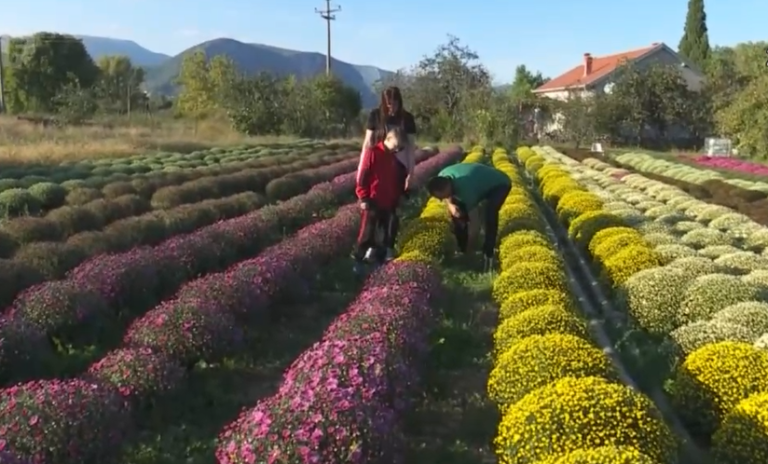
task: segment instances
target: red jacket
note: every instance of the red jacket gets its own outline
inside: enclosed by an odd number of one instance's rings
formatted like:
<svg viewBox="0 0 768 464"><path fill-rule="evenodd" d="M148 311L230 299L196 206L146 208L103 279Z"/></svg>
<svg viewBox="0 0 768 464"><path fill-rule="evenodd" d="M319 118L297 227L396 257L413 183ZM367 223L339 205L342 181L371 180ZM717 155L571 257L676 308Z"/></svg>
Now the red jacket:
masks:
<svg viewBox="0 0 768 464"><path fill-rule="evenodd" d="M396 208L402 193L401 174L395 154L388 152L383 143L379 143L364 152L361 158L357 173L356 193L359 200L370 200L376 207L387 210L391 210Z"/></svg>

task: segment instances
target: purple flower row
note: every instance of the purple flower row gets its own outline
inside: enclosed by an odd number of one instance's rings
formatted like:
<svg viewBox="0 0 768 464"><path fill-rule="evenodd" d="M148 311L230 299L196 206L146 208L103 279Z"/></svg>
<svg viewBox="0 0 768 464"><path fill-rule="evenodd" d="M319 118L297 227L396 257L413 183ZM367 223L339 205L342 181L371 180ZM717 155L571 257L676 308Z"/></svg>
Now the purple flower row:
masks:
<svg viewBox="0 0 768 464"><path fill-rule="evenodd" d="M132 414L136 405L182 388L187 365L203 359L215 359L236 349L242 338L240 323L257 321L267 314L270 304L289 290L295 291L325 263L343 253L352 243L359 218L358 210L352 205L340 209L336 216L302 229L296 235L265 250L257 258L242 262L225 272L204 277L185 285L173 300L163 303L132 324L125 336L126 347L112 352L91 367L86 375L79 379L30 382L0 391L0 451L8 451L42 464L49 463L66 464L93 460L105 462L130 431ZM458 152L448 152L418 164L414 182L422 182L444 165L460 156ZM328 189L347 184L344 179L329 184ZM142 272L133 273L134 280L148 279ZM140 291L141 285L133 283L132 292Z"/></svg>
<svg viewBox="0 0 768 464"><path fill-rule="evenodd" d="M321 340L299 356L285 373L283 382L276 394L259 402L226 428L220 436L217 459L220 464L242 464L258 462L273 464L321 464L404 463L403 415L418 391L429 331L435 320L431 303L441 288L435 270L422 263L395 261L371 276L363 291L343 315L331 325Z"/></svg>
<svg viewBox="0 0 768 464"><path fill-rule="evenodd" d="M243 216L220 222L191 233L173 237L154 247L138 247L123 253L102 255L92 258L71 271L67 279L42 283L22 292L0 318L0 383L15 379L34 378L41 375L43 360L51 358L50 335L69 339L98 334L99 328L118 318L120 312L127 313L129 317L142 314L159 301L175 292L181 284L199 276L225 268L243 258L255 255L267 245L281 239L284 228L292 229L315 219L317 211L337 204L354 190L355 173L347 173L314 187L307 193ZM419 152L420 160L429 157L433 153Z"/></svg>

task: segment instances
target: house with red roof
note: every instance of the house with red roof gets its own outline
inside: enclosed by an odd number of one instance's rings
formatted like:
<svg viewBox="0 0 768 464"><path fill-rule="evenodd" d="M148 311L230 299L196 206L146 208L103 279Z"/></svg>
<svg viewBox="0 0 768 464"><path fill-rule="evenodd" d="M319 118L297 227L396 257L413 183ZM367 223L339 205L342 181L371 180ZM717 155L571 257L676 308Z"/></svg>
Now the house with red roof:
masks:
<svg viewBox="0 0 768 464"><path fill-rule="evenodd" d="M574 92L589 94L593 94L597 92L610 92L611 84L611 78L619 67L625 63L630 62L641 69L654 65L671 65L679 68L682 75L691 90L700 90L703 84L704 76L700 70L682 58L679 54L663 43L654 43L649 46L629 51L603 56L594 56L590 53L585 53L581 63L534 90L533 93L540 96L561 100L565 100Z"/></svg>

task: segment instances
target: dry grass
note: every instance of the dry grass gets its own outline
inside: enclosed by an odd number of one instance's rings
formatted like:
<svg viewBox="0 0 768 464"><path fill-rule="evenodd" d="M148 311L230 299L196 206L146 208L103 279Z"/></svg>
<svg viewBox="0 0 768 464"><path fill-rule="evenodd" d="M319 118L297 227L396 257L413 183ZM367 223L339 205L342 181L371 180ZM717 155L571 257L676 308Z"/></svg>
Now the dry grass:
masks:
<svg viewBox="0 0 768 464"><path fill-rule="evenodd" d="M85 126L70 126L64 127L46 126L18 119L14 116L0 115L0 167L15 166L29 164L53 164L65 161L130 156L155 151L162 151L186 153L210 148L295 142L299 138L291 136L270 136L250 137L234 132L224 120L203 120L196 125L193 121L162 117L149 118L145 116L112 119ZM416 142L423 146L433 146L449 144L419 138ZM331 141L344 142L353 141L349 139L337 139ZM354 141L361 141L362 136Z"/></svg>
<svg viewBox="0 0 768 464"><path fill-rule="evenodd" d="M53 163L69 160L130 156L150 151L188 152L200 149L241 145L252 145L295 141L296 137L247 137L233 131L222 121L202 121L197 126L191 121L166 118L138 118L131 121L113 121L108 124L97 124L81 127L45 127L41 125L19 120L11 116L0 116L0 165L11 165L35 163Z"/></svg>

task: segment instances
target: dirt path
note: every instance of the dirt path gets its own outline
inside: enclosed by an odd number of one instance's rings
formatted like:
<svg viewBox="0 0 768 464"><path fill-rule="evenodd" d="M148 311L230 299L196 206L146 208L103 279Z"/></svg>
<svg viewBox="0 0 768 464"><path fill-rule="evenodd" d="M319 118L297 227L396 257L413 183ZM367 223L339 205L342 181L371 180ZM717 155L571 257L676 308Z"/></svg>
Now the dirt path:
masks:
<svg viewBox="0 0 768 464"><path fill-rule="evenodd" d="M445 283L449 290L442 306L442 320L432 339L432 348L424 398L412 415L408 427L410 449L407 461L422 464L447 464L496 463L491 444L499 420L495 406L488 401L486 395L486 383L490 366L490 353L492 332L496 325L497 309L490 299L490 276L471 271L461 263L449 263L445 272Z"/></svg>

